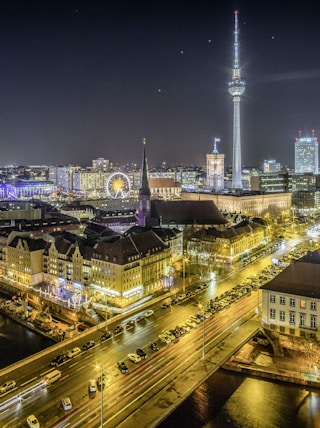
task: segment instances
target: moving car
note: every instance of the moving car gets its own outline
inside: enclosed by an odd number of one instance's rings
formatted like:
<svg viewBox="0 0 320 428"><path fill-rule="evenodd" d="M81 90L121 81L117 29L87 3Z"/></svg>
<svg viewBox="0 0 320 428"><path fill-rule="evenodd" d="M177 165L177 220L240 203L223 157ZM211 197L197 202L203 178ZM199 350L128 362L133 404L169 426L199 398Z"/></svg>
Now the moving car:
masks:
<svg viewBox="0 0 320 428"><path fill-rule="evenodd" d="M127 366L124 361L118 361L117 365L119 369L121 372L121 373L125 374L129 372L129 370Z"/></svg>
<svg viewBox="0 0 320 428"><path fill-rule="evenodd" d="M132 320L129 320L126 324L126 329L129 329L134 328L135 324L135 322L132 318Z"/></svg>
<svg viewBox="0 0 320 428"><path fill-rule="evenodd" d="M103 334L100 338L101 343L102 342L107 340L111 338L112 337L112 333L108 331L107 332Z"/></svg>
<svg viewBox="0 0 320 428"><path fill-rule="evenodd" d="M92 340L88 342L83 345L81 349L83 350L87 350L95 346L95 341Z"/></svg>
<svg viewBox="0 0 320 428"><path fill-rule="evenodd" d="M15 388L16 386L16 382L13 380L8 380L3 384L1 385L0 390L0 394L3 394L10 390Z"/></svg>
<svg viewBox="0 0 320 428"><path fill-rule="evenodd" d="M68 358L72 358L80 354L81 353L81 349L78 347L76 347L72 349L68 351L67 350L67 354Z"/></svg>
<svg viewBox="0 0 320 428"><path fill-rule="evenodd" d="M144 314L144 316L148 318L149 317L151 317L154 313L154 311L150 309L151 310L146 311Z"/></svg>
<svg viewBox="0 0 320 428"><path fill-rule="evenodd" d="M62 403L63 409L67 411L67 410L71 410L72 406L72 405L71 401L69 397L66 397L62 399Z"/></svg>
<svg viewBox="0 0 320 428"><path fill-rule="evenodd" d="M35 415L29 415L27 418L27 423L30 428L40 428L40 424L38 420Z"/></svg>
<svg viewBox="0 0 320 428"><path fill-rule="evenodd" d="M122 325L117 325L114 330L114 334L118 334L123 332L124 329Z"/></svg>
<svg viewBox="0 0 320 428"><path fill-rule="evenodd" d="M97 390L97 383L95 379L91 379L89 382L88 386L89 392L96 392Z"/></svg>
<svg viewBox="0 0 320 428"><path fill-rule="evenodd" d="M104 389L106 384L106 375L103 373L98 377L97 382L100 390Z"/></svg>
<svg viewBox="0 0 320 428"><path fill-rule="evenodd" d="M141 358L138 354L134 353L129 353L127 356L130 361L134 363L136 363L141 362Z"/></svg>
<svg viewBox="0 0 320 428"><path fill-rule="evenodd" d="M55 367L58 366L67 360L68 358L66 354L63 353L58 355L51 361L51 366Z"/></svg>

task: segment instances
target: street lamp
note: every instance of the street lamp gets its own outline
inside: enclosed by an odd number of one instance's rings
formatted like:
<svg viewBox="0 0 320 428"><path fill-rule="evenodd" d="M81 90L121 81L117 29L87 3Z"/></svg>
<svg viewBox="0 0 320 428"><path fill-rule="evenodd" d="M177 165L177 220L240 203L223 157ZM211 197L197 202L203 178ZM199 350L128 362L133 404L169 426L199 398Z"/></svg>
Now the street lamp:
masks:
<svg viewBox="0 0 320 428"><path fill-rule="evenodd" d="M199 304L198 306L201 312L202 309L203 323L203 329L202 346L202 359L205 360L205 324L204 309L204 305L200 303Z"/></svg>
<svg viewBox="0 0 320 428"><path fill-rule="evenodd" d="M103 394L104 386L103 371L103 367L101 366L96 366L97 369L100 369L100 379L101 397L101 420L100 425L101 423L101 428L103 428Z"/></svg>

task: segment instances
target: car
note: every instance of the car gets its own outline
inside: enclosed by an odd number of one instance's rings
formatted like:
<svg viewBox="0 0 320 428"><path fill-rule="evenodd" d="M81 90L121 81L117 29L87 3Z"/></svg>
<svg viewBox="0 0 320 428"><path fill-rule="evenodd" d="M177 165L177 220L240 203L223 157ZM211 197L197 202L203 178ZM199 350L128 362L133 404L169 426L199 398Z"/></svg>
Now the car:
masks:
<svg viewBox="0 0 320 428"><path fill-rule="evenodd" d="M170 307L170 303L168 302L164 302L161 304L161 308L164 309L166 309Z"/></svg>
<svg viewBox="0 0 320 428"><path fill-rule="evenodd" d="M88 384L89 393L90 392L96 392L97 390L97 383L95 379L91 379Z"/></svg>
<svg viewBox="0 0 320 428"><path fill-rule="evenodd" d="M0 390L0 394L3 394L9 391L10 390L14 389L16 386L16 382L13 380L9 380L7 381L1 385Z"/></svg>
<svg viewBox="0 0 320 428"><path fill-rule="evenodd" d="M35 415L29 415L27 418L27 423L29 427L30 428L40 428L40 424L38 420Z"/></svg>
<svg viewBox="0 0 320 428"><path fill-rule="evenodd" d="M87 350L95 346L95 341L91 340L92 341L89 341L83 345L81 349L83 350Z"/></svg>
<svg viewBox="0 0 320 428"><path fill-rule="evenodd" d="M124 329L122 325L117 325L114 329L114 334L118 334L122 333Z"/></svg>
<svg viewBox="0 0 320 428"><path fill-rule="evenodd" d="M126 374L130 371L129 370L127 366L124 361L118 361L117 365L118 367L121 372L121 373Z"/></svg>
<svg viewBox="0 0 320 428"><path fill-rule="evenodd" d="M139 348L137 349L136 350L136 354L142 358L140 359L144 359L147 358L147 354L140 348Z"/></svg>
<svg viewBox="0 0 320 428"><path fill-rule="evenodd" d="M130 361L136 364L137 363L141 362L142 359L141 358L138 354L134 353L129 353L127 356Z"/></svg>
<svg viewBox="0 0 320 428"><path fill-rule="evenodd" d="M165 331L164 331L161 333L165 335L165 336L169 337L170 340L173 341L177 338L176 337L171 331L167 330Z"/></svg>
<svg viewBox="0 0 320 428"><path fill-rule="evenodd" d="M129 320L126 324L126 329L130 329L135 327L135 322L132 318L132 320Z"/></svg>
<svg viewBox="0 0 320 428"><path fill-rule="evenodd" d="M154 313L154 311L150 309L151 310L146 311L144 314L144 315L146 318L151 317Z"/></svg>
<svg viewBox="0 0 320 428"><path fill-rule="evenodd" d="M62 406L65 411L70 410L71 410L72 406L72 405L71 401L69 397L66 397L62 399Z"/></svg>
<svg viewBox="0 0 320 428"><path fill-rule="evenodd" d="M158 351L159 349L159 347L157 343L155 342L151 342L150 341L149 346L153 351Z"/></svg>
<svg viewBox="0 0 320 428"><path fill-rule="evenodd" d="M106 332L100 337L100 341L102 342L107 340L111 338L112 337L112 333L108 331Z"/></svg>
<svg viewBox="0 0 320 428"><path fill-rule="evenodd" d="M185 323L185 324L191 328L195 328L197 325L197 323L192 319L187 319Z"/></svg>
<svg viewBox="0 0 320 428"><path fill-rule="evenodd" d="M64 362L68 359L68 357L67 355L63 353L64 354L60 354L55 357L51 362L51 366L55 367L58 366Z"/></svg>
<svg viewBox="0 0 320 428"><path fill-rule="evenodd" d="M136 320L137 322L141 322L141 321L145 320L145 316L143 315L141 315L137 317Z"/></svg>
<svg viewBox="0 0 320 428"><path fill-rule="evenodd" d="M171 343L171 339L167 336L164 334L160 334L159 336L159 340L163 343L167 345L169 345Z"/></svg>
<svg viewBox="0 0 320 428"><path fill-rule="evenodd" d="M81 349L78 347L76 347L68 351L67 352L67 356L68 358L72 358L80 354L81 353Z"/></svg>

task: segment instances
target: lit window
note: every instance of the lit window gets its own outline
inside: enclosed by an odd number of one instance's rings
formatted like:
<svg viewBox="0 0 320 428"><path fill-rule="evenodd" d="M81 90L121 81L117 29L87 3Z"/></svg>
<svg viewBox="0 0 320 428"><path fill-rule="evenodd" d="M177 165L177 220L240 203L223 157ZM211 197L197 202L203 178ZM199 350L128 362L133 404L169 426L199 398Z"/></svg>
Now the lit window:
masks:
<svg viewBox="0 0 320 428"><path fill-rule="evenodd" d="M300 300L300 308L302 309L306 309L306 301L304 300Z"/></svg>

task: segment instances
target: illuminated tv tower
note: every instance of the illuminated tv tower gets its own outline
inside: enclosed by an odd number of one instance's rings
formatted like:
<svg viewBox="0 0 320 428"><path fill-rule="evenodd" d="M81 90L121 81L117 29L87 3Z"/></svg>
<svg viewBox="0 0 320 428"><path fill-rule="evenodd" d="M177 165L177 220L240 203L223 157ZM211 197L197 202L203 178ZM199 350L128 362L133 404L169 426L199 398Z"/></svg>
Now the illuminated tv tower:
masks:
<svg viewBox="0 0 320 428"><path fill-rule="evenodd" d="M234 63L232 71L232 77L228 85L228 90L233 99L234 108L233 127L233 154L232 177L232 189L242 189L242 181L241 158L241 146L240 123L240 98L245 90L245 82L241 78L241 71L239 63L238 22L238 11L235 11L235 20L234 43Z"/></svg>

